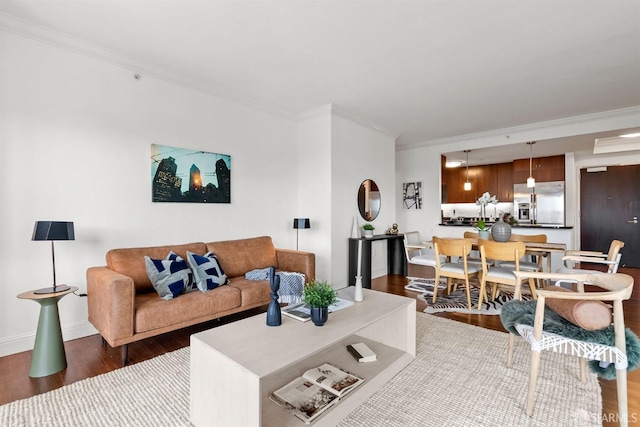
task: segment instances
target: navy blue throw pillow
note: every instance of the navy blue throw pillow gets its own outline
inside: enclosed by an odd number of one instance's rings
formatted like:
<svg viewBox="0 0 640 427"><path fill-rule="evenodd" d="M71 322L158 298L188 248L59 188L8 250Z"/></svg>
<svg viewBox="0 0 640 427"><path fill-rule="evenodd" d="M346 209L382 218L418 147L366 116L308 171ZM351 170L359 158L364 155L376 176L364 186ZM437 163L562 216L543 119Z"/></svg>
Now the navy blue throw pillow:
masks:
<svg viewBox="0 0 640 427"><path fill-rule="evenodd" d="M192 286L193 280L193 275L188 265L183 258L171 251L168 255L166 259L161 260L155 259L145 256L145 263L147 274L154 288L161 298L165 300L170 300L184 292L188 288Z"/></svg>

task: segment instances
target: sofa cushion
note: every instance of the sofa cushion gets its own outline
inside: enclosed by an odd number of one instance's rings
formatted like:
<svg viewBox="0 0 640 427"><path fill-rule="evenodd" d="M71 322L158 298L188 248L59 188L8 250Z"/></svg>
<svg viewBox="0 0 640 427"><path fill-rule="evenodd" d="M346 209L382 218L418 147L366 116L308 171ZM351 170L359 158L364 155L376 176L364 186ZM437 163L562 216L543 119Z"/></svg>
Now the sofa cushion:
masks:
<svg viewBox="0 0 640 427"><path fill-rule="evenodd" d="M202 255L207 252L205 244L200 242L180 245L171 245L151 247L112 249L107 252L106 257L107 267L114 271L132 278L137 292L146 292L154 290L147 275L144 256L148 256L155 259L161 259L165 257L168 252L172 250L184 259L186 259L186 250Z"/></svg>
<svg viewBox="0 0 640 427"><path fill-rule="evenodd" d="M170 300L184 292L193 282L193 274L191 270L184 259L171 251L165 259L154 259L147 256L144 257L148 276L154 288L162 300Z"/></svg>
<svg viewBox="0 0 640 427"><path fill-rule="evenodd" d="M169 301L160 300L155 293L146 293L135 295L135 319L134 324L135 334L180 324L217 313L221 313L239 307L241 303L241 296L239 290L230 286L221 286L205 293L197 292L189 292Z"/></svg>
<svg viewBox="0 0 640 427"><path fill-rule="evenodd" d="M611 310L606 304L601 301L595 300L574 300L546 298L545 303L549 308L568 321L586 330L594 331L606 328L612 323L612 315ZM558 286L546 286L544 290L559 292L574 292Z"/></svg>
<svg viewBox="0 0 640 427"><path fill-rule="evenodd" d="M252 238L235 240L212 242L206 244L207 251L211 251L216 254L221 265L228 277L232 278L238 276L243 276L247 272L254 269L265 268L272 266L278 267L276 251L270 236L265 236Z"/></svg>
<svg viewBox="0 0 640 427"><path fill-rule="evenodd" d="M228 279L222 268L220 266L217 258L212 252L208 252L203 256L187 251L187 262L193 273L195 284L200 291L205 292L213 289L219 286L228 284Z"/></svg>
<svg viewBox="0 0 640 427"><path fill-rule="evenodd" d="M241 292L241 306L248 306L256 304L268 304L271 300L270 294L271 292L270 285L268 280L259 281L253 280L247 280L243 277L231 277L229 287L233 287L237 289Z"/></svg>

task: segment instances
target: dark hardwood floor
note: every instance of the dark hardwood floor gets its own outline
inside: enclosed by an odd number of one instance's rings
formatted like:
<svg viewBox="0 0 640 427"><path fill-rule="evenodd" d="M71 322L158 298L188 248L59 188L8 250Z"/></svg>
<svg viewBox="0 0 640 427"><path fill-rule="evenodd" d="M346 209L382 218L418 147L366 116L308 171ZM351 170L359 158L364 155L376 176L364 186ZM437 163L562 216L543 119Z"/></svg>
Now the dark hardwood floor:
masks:
<svg viewBox="0 0 640 427"><path fill-rule="evenodd" d="M99 334L79 339L65 342L68 367L59 373L43 378L30 378L28 375L31 358L31 351L24 352L0 358L0 405L46 392L77 381L120 368L120 351L103 343ZM254 315L266 311L266 306L241 315L233 315L218 321L214 321L166 334L129 345L129 363L136 363L189 345L189 338L191 334L233 321L249 315ZM603 403L603 426L613 426L618 424L616 420L617 412L616 387L615 381L600 380ZM498 316L454 313L440 313L436 315L469 324L504 332ZM630 424L640 423L640 369L628 374L628 393ZM415 298L418 294L403 289L408 280L402 276L386 276L372 280L372 289ZM624 303L626 325L640 337L640 286L635 286L632 298ZM633 275L636 284L640 283L640 269L620 268L619 272ZM422 301L417 300L417 310L421 311L426 307Z"/></svg>

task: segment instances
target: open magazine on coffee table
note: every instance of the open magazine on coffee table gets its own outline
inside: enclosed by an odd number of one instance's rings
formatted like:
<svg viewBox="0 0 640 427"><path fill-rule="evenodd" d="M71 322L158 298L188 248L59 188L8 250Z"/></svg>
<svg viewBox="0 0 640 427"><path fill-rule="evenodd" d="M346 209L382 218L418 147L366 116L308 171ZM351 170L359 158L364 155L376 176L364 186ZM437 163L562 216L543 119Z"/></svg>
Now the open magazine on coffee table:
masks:
<svg viewBox="0 0 640 427"><path fill-rule="evenodd" d="M291 304L281 308L282 315L283 314L301 321L305 322L311 319L310 308L306 306L304 302L299 303ZM354 302L346 299L338 298L336 303L333 304L328 307L330 313L352 305L354 304Z"/></svg>
<svg viewBox="0 0 640 427"><path fill-rule="evenodd" d="M269 398L306 423L309 423L332 406L341 398L364 382L362 378L355 376L330 364L326 363L318 367L308 370L304 374L274 392Z"/></svg>

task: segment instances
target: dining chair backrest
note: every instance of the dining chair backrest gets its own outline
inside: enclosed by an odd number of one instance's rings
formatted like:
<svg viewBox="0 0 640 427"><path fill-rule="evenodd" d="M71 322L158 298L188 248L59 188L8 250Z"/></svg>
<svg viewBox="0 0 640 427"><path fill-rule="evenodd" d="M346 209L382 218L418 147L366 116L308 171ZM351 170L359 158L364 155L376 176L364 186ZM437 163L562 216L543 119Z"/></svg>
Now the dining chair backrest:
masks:
<svg viewBox="0 0 640 427"><path fill-rule="evenodd" d="M473 242L471 239L447 238L440 238L436 236L433 236L433 242L436 253L436 258L439 267L440 263L440 255L448 257L459 257L465 260L466 265L466 260L472 248Z"/></svg>
<svg viewBox="0 0 640 427"><path fill-rule="evenodd" d="M420 242L420 236L418 231L412 231L410 232L405 232L403 236L405 253L407 261L410 262L412 253L416 252L420 252L422 248Z"/></svg>
<svg viewBox="0 0 640 427"><path fill-rule="evenodd" d="M611 273L615 273L617 272L621 256L620 250L624 247L625 243L619 240L613 240L610 246L609 253L608 251L607 261L618 261L609 265L608 272Z"/></svg>
<svg viewBox="0 0 640 427"><path fill-rule="evenodd" d="M525 253L526 247L524 242L498 242L487 240L483 240L479 242L481 255L482 259L491 259L495 261L511 261L515 262L516 270L519 270L519 260Z"/></svg>
<svg viewBox="0 0 640 427"><path fill-rule="evenodd" d="M530 242L539 243L547 243L547 235L545 234L527 235L516 234L512 233L509 240L512 241Z"/></svg>
<svg viewBox="0 0 640 427"><path fill-rule="evenodd" d="M479 237L479 236L478 232L475 232L465 231L463 235L464 238L478 239Z"/></svg>

